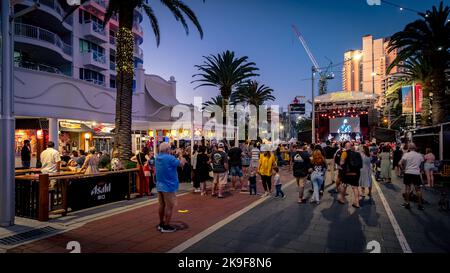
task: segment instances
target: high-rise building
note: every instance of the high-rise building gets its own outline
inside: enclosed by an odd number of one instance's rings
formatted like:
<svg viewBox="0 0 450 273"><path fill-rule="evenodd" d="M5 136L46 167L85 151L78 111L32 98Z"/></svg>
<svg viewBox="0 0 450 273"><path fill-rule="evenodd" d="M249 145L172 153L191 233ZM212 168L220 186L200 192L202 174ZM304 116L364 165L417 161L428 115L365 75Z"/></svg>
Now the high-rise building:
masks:
<svg viewBox="0 0 450 273"><path fill-rule="evenodd" d="M62 19L66 16L66 12L60 5L57 0L39 0L40 7L34 11L16 19L14 27L15 35L15 50L14 54L15 66L35 70L42 71L64 75L90 82L96 85L116 89L116 42L115 35L118 30L118 19L115 15L104 27L102 23L108 2L104 0L92 0L83 5L62 23ZM143 11L136 8L134 15L133 33L135 39L134 58L136 67L142 67L143 61L143 50L139 47L143 42L143 30L140 24L143 19ZM32 0L19 1L15 6L16 12L34 4ZM133 85L136 89L136 78Z"/></svg>
<svg viewBox="0 0 450 273"><path fill-rule="evenodd" d="M388 53L388 48L389 38L373 39L373 35L367 35L362 38L362 50L353 50L345 52L344 56L343 73L343 91L357 91L375 94L381 96L393 83L393 78L397 72L397 68L394 68L388 75L387 69L397 55L397 50Z"/></svg>

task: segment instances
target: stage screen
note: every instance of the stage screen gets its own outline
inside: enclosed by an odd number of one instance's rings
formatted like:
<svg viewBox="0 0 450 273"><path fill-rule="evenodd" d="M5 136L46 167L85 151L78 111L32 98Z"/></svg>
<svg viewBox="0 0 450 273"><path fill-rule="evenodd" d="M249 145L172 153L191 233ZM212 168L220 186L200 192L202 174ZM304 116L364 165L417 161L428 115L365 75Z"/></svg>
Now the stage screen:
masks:
<svg viewBox="0 0 450 273"><path fill-rule="evenodd" d="M337 118L333 118L329 120L330 122L330 133L360 133L360 118L358 117L341 117Z"/></svg>

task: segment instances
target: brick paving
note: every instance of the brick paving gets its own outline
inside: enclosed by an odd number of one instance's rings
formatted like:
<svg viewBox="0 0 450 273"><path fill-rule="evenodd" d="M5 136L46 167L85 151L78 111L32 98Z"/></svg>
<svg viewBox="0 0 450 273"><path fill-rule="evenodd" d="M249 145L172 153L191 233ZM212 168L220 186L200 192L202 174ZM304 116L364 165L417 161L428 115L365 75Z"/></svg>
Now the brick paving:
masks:
<svg viewBox="0 0 450 273"><path fill-rule="evenodd" d="M174 233L162 234L155 229L159 222L158 215L158 204L153 204L98 220L87 223L83 226L51 237L19 246L7 251L12 253L21 252L44 252L49 253L68 252L65 247L69 241L79 241L82 253L103 252L112 252L116 253L125 252L165 252L173 248L232 214L260 199L259 196L250 196L246 193L235 192L227 193L226 198L219 199L192 193L178 197L178 203L172 219L172 224L184 228ZM283 170L281 176L286 181L291 179L290 174ZM258 192L262 191L261 183L258 183ZM188 213L181 213L177 210L188 210Z"/></svg>

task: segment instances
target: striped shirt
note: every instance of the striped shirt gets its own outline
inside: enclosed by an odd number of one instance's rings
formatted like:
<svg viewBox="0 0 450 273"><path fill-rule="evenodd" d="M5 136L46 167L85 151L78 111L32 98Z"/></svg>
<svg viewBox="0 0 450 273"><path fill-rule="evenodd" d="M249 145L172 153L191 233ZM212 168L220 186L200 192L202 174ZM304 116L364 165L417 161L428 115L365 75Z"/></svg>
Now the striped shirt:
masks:
<svg viewBox="0 0 450 273"><path fill-rule="evenodd" d="M257 148L253 148L251 151L251 156L252 160L258 161L259 159L260 154L260 150Z"/></svg>

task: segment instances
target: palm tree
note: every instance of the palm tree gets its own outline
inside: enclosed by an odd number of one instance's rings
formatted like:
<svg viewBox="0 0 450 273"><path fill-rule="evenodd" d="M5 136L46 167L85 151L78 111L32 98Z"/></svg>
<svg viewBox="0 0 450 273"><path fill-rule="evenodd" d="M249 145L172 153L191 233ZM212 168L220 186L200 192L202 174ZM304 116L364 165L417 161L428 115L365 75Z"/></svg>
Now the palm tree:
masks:
<svg viewBox="0 0 450 273"><path fill-rule="evenodd" d="M158 20L152 7L148 4L146 0L109 0L104 19L104 25L108 22L112 16L118 15L119 21L119 29L117 33L117 53L116 57L117 65L117 84L116 105L115 130L114 149L118 150L121 159L126 160L130 158L132 153L131 149L132 99L132 92L134 69L134 60L133 56L134 42L134 36L132 31L134 14L135 9L142 8L148 17L158 46L160 43L160 30ZM189 29L186 18L190 20L198 30L201 38L203 38L203 30L194 12L181 0L160 0L161 4L167 8L183 26L187 34L189 34ZM69 9L68 13L64 19L65 19L80 6L74 6ZM81 0L81 5L91 0Z"/></svg>
<svg viewBox="0 0 450 273"><path fill-rule="evenodd" d="M234 88L242 82L252 77L260 76L254 72L260 69L255 67L256 64L252 62L248 62L248 56L237 58L234 52L227 50L227 51L217 55L204 56L204 60L203 64L194 66L201 72L192 76L199 78L191 83L200 83L195 89L205 86L213 86L218 88L223 99L222 104L222 108L224 112L223 119L223 124L226 125L226 119L225 115L226 107L229 103L229 100ZM225 135L225 129L224 131L224 137Z"/></svg>
<svg viewBox="0 0 450 273"><path fill-rule="evenodd" d="M237 90L232 95L233 99L232 100L234 104L242 103L247 105L251 105L256 107L257 121L258 124L257 129L257 136L259 136L259 125L258 121L259 117L259 106L263 105L266 101L274 101L275 97L272 95L273 91L270 87L263 85L259 84L258 82L253 80L249 80L238 86Z"/></svg>
<svg viewBox="0 0 450 273"><path fill-rule="evenodd" d="M447 117L447 110L450 105L450 101L446 93L449 87L446 75L446 70L448 69L450 61L450 55L449 51L450 45L450 24L447 19L450 12L450 8L441 2L438 8L433 5L432 10L425 13L419 13L420 19L413 22L405 26L403 30L394 34L389 41L388 49L389 53L397 48L400 52L388 68L388 73L396 66L411 59L421 58L427 65L427 80L430 84L429 95L433 94L432 109L433 123L439 123L444 122Z"/></svg>
<svg viewBox="0 0 450 273"><path fill-rule="evenodd" d="M204 111L213 113L216 108L216 106L220 107L223 111L223 98L221 95L217 95L217 96L210 99L210 100L203 103L203 109Z"/></svg>
<svg viewBox="0 0 450 273"><path fill-rule="evenodd" d="M415 83L421 84L422 88L422 96L423 94L421 109L421 126L428 126L429 124L431 106L430 101L430 90L432 87L431 78L432 80L431 73L432 69L430 63L418 56L418 57L408 59L408 60L403 63L397 66L401 69L404 77L400 80L406 85L411 85Z"/></svg>

